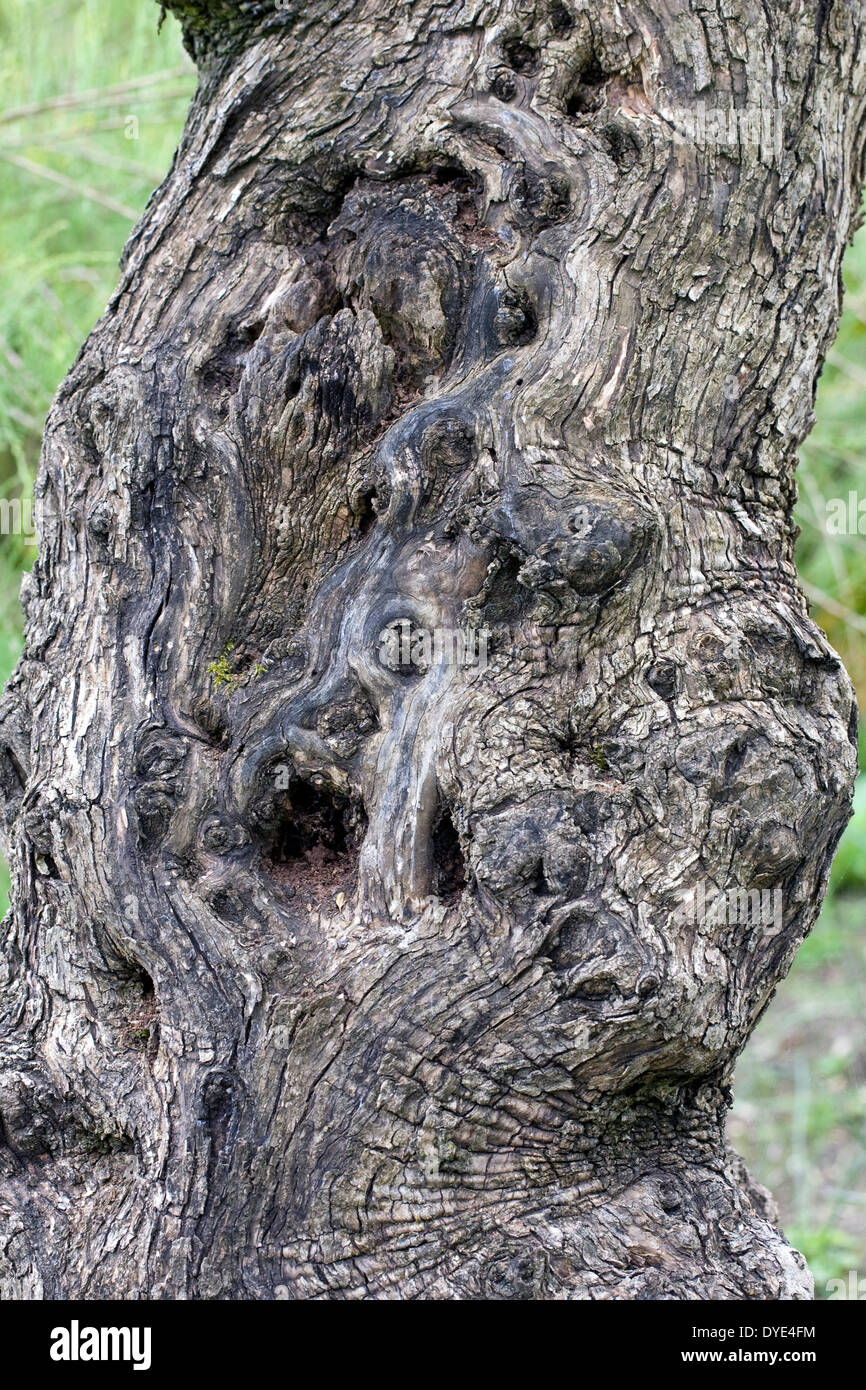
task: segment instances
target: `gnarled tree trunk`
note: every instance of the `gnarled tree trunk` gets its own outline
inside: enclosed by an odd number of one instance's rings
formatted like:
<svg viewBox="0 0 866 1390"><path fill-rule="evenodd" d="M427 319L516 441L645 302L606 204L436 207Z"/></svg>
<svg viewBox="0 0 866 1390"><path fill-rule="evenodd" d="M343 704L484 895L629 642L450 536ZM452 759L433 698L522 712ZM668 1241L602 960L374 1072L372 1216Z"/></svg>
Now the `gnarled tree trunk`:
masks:
<svg viewBox="0 0 866 1390"><path fill-rule="evenodd" d="M733 1062L816 915L855 768L853 691L796 589L791 514L796 449L810 425L815 378L839 317L839 265L858 205L864 137L864 13L846 0L469 1L263 5L176 2L202 76L176 162L128 245L121 285L62 388L48 423L36 495L43 522L38 560L24 587L28 645L2 705L2 782L14 886L3 973L0 1288L8 1297L321 1298L808 1298L811 1280L723 1136ZM691 894L780 890L781 915L684 911ZM443 640L459 630L476 634L474 663Z"/></svg>

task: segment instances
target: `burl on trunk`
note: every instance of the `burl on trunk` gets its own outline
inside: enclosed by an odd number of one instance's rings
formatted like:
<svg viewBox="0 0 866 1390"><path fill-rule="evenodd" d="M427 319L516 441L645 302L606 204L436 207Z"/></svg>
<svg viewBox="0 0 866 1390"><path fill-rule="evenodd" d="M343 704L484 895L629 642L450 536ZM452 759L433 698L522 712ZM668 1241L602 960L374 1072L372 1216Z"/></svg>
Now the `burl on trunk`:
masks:
<svg viewBox="0 0 866 1390"><path fill-rule="evenodd" d="M10 1297L573 1299L809 1297L810 1276L723 1136L733 1063L817 912L854 779L856 717L850 681L807 612L793 570L792 473L840 306L839 264L858 209L864 138L864 12L845 0L683 0L397 3L228 4L175 3L202 76L176 162L128 244L120 287L62 387L48 422L36 496L42 519L39 559L23 587L28 644L2 704L0 777L15 888L4 928L0 1288Z"/></svg>

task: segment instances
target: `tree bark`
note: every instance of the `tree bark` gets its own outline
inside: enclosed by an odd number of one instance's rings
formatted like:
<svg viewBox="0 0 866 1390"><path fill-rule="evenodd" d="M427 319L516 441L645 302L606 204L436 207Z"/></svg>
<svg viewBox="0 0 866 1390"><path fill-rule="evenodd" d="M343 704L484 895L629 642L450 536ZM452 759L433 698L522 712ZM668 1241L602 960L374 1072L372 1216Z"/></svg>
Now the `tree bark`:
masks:
<svg viewBox="0 0 866 1390"><path fill-rule="evenodd" d="M815 380L840 315L840 261L859 206L864 144L865 13L845 0L442 1L261 4L175 3L202 78L173 168L128 244L120 286L61 389L49 419L36 491L42 526L38 561L22 586L27 648L3 698L0 765L14 904L4 924L0 1178L0 1293L12 1298L807 1299L811 1278L723 1135L733 1063L817 913L856 771L852 686L796 588L791 513L796 449L811 425ZM699 895L764 889L782 916L689 909ZM460 631L479 634L474 664L422 638Z"/></svg>

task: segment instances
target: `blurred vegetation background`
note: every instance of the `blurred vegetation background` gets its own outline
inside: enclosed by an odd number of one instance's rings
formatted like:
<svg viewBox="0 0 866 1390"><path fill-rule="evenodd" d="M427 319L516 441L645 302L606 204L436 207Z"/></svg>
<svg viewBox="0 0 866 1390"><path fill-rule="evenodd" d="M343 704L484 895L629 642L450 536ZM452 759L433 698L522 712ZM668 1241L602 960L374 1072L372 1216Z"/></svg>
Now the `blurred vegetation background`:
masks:
<svg viewBox="0 0 866 1390"><path fill-rule="evenodd" d="M119 254L131 227L169 166L195 80L175 22L167 18L159 34L157 5L116 0L0 0L0 497L27 498L32 490L43 421L54 392L114 288ZM823 914L739 1064L729 1134L757 1177L779 1201L784 1228L810 1261L818 1297L827 1296L826 1281L854 1269L866 1277L866 859L866 778L860 777L853 816L837 856ZM866 490L866 228L845 257L846 307L840 333L820 380L816 427L803 450L799 476L799 567L815 616L845 661L866 709L866 536L828 536L825 526L827 500ZM36 555L26 536L2 535L0 539L0 680L6 681L22 648L19 580ZM0 911L5 911L9 877L2 865Z"/></svg>

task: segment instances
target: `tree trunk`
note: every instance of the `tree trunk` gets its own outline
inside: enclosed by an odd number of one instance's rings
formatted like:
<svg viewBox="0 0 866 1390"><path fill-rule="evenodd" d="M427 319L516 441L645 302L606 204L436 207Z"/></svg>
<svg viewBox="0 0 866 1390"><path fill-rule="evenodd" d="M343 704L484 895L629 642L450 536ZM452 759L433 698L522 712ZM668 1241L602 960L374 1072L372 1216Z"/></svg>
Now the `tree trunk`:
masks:
<svg viewBox="0 0 866 1390"><path fill-rule="evenodd" d="M175 3L202 76L176 162L128 244L120 287L60 391L48 423L38 487L40 557L22 587L28 643L3 700L0 767L14 891L5 929L0 1155L0 1292L16 1298L809 1298L812 1281L723 1135L733 1063L816 915L854 780L856 715L850 683L797 591L791 478L840 306L840 260L858 208L864 141L866 26L861 5L839 0L614 0L257 4Z"/></svg>

